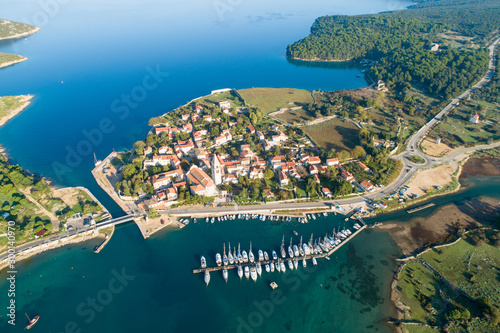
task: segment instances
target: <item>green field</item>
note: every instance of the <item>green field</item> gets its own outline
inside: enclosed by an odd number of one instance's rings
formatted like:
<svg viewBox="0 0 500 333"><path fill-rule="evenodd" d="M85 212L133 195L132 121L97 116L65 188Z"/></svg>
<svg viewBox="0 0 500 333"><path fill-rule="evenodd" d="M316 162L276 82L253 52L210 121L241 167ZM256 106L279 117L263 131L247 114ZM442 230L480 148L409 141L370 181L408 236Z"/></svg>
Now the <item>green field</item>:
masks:
<svg viewBox="0 0 500 333"><path fill-rule="evenodd" d="M401 328L403 333L434 333L439 332L439 330L424 326L408 325L403 325Z"/></svg>
<svg viewBox="0 0 500 333"><path fill-rule="evenodd" d="M12 62L10 61L15 61L20 60L25 58L19 55L6 53L0 52L0 67L5 63Z"/></svg>
<svg viewBox="0 0 500 333"><path fill-rule="evenodd" d="M444 277L471 296L476 298L482 296L489 298L494 304L500 304L500 283L499 279L500 261L500 249L488 244L486 244L481 247L475 247L465 240L461 240L456 244L441 249L441 253L434 251L429 251L421 257L440 272Z"/></svg>
<svg viewBox="0 0 500 333"><path fill-rule="evenodd" d="M298 106L308 103L313 103L313 99L310 91L290 88L253 88L251 89L243 89L238 91L249 105L251 106L260 108L264 114L276 111L283 108Z"/></svg>
<svg viewBox="0 0 500 333"><path fill-rule="evenodd" d="M433 273L419 262L415 260L408 263L403 269L399 276L398 288L400 291L401 302L410 309L405 311L405 319L414 321L425 322L429 319L437 320L438 319L437 315L433 315L432 312L425 309L419 300L423 296L427 297L432 300L430 303L433 309L441 312L444 306L439 298L439 293L438 289L439 281L433 274Z"/></svg>
<svg viewBox="0 0 500 333"><path fill-rule="evenodd" d="M482 143L486 143L489 139L494 140L500 139L500 130L497 128L500 121L500 107L493 104L482 101L466 101L452 111L436 126L431 131L431 137L441 137L444 142L452 147L456 147L465 145L468 146ZM480 122L475 125L469 121L471 115L476 113L480 115Z"/></svg>
<svg viewBox="0 0 500 333"><path fill-rule="evenodd" d="M298 124L309 121L315 119L308 112L302 109L297 109L299 110L294 110L286 111L280 114L275 115L276 118L282 120L291 124Z"/></svg>
<svg viewBox="0 0 500 333"><path fill-rule="evenodd" d="M337 118L332 119L322 123L314 125L302 127L303 131L320 147L330 150L332 149L337 150L349 150L353 148L357 145L359 145L358 128L350 122L344 121Z"/></svg>

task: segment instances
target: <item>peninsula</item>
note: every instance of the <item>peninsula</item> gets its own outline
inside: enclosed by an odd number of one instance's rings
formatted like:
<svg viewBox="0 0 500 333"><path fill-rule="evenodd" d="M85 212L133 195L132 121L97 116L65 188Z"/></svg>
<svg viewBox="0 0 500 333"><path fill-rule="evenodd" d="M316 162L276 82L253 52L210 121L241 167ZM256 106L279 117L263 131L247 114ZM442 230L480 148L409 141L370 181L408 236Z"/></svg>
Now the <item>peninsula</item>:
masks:
<svg viewBox="0 0 500 333"><path fill-rule="evenodd" d="M15 39L29 36L39 31L40 28L27 24L0 19L0 40ZM6 53L0 52L0 69L6 67L19 63L23 61L27 60L27 58L20 55Z"/></svg>

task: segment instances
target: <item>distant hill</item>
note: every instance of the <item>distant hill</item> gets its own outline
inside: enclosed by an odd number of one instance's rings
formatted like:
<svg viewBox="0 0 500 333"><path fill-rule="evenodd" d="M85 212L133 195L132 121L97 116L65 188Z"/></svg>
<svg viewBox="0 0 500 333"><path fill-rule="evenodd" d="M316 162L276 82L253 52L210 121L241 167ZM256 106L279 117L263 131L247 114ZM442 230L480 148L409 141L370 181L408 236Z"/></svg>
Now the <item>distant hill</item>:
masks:
<svg viewBox="0 0 500 333"><path fill-rule="evenodd" d="M31 25L7 20L4 19L0 19L0 39L6 39L11 38L22 37L38 32L39 28Z"/></svg>

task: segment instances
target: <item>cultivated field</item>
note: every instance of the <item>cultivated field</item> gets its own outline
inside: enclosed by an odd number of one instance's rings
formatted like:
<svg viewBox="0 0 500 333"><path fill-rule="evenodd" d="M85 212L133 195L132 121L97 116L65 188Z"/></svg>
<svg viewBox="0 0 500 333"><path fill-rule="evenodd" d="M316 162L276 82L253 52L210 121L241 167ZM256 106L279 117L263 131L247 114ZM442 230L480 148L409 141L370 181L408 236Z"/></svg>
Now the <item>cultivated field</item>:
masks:
<svg viewBox="0 0 500 333"><path fill-rule="evenodd" d="M259 107L264 114L279 110L281 108L287 108L302 105L306 103L313 103L313 99L310 91L290 88L253 88L251 89L243 89L238 91L250 106Z"/></svg>
<svg viewBox="0 0 500 333"><path fill-rule="evenodd" d="M328 150L332 149L339 150L349 150L353 148L357 145L359 145L358 129L354 124L335 118L328 121L314 125L302 127L303 131L319 146Z"/></svg>

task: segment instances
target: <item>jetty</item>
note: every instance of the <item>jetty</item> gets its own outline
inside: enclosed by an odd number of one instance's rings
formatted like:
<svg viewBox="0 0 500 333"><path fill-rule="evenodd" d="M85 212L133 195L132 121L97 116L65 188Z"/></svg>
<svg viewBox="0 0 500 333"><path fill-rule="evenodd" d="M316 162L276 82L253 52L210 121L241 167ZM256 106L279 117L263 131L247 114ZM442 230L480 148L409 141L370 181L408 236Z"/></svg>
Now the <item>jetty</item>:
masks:
<svg viewBox="0 0 500 333"><path fill-rule="evenodd" d="M409 214L411 214L418 211L434 206L435 204L431 202L431 203L426 204L409 210L407 210L408 215Z"/></svg>
<svg viewBox="0 0 500 333"><path fill-rule="evenodd" d="M361 223L361 227L344 240L338 245L333 248L329 251L321 254L312 254L290 258L291 257L283 258L279 258L279 262L287 262L297 260L302 260L304 259L309 260L313 258L324 258L330 256L344 245L346 244L368 226L366 224L360 217L356 219ZM237 269L241 265L242 267L249 266L254 266L257 262L263 265L272 263L276 264L278 260L271 259L269 260L257 261L253 263L248 262L246 263L225 265L210 267L203 268L193 269L193 273L195 274L199 273L218 271L225 269Z"/></svg>

